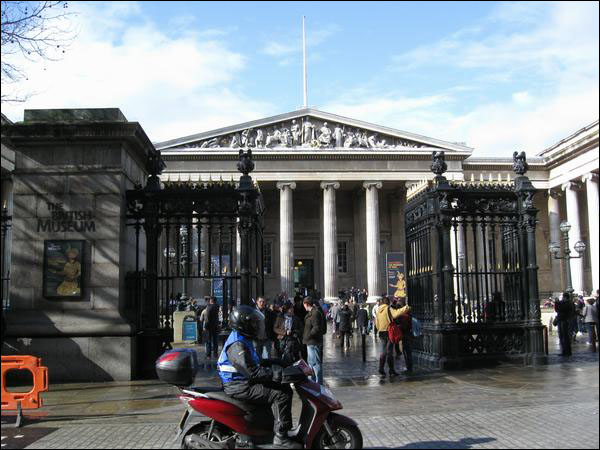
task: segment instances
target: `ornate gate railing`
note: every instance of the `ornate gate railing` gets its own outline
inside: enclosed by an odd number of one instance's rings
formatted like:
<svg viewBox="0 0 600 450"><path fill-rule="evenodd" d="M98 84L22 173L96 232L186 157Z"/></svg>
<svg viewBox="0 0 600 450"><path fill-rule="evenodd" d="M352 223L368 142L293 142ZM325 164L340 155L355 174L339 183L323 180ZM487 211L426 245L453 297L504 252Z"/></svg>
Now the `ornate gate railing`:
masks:
<svg viewBox="0 0 600 450"><path fill-rule="evenodd" d="M1 316L2 327L1 331L3 340L6 329L5 313L10 307L10 300L9 296L10 292L10 270L9 263L11 255L10 254L10 232L12 225L12 218L5 204L0 213L0 224L1 230L0 253L1 257L0 270L0 297L2 309L0 310Z"/></svg>
<svg viewBox="0 0 600 450"><path fill-rule="evenodd" d="M135 235L135 271L127 275L127 310L137 329L138 337L138 376L152 375L155 358L173 341L174 294L179 293L186 297L192 293L196 299L201 293L217 296L222 302L221 306L223 325L227 326L229 308L235 304L234 290L239 283L239 297L242 304L251 304L251 299L264 294L262 261L263 229L262 215L263 211L261 194L249 175L254 167L249 149L247 153L240 151L239 171L243 173L239 182L161 182L158 176L165 166L159 153L149 160L148 169L150 175L146 186L127 191L127 224Z"/></svg>
<svg viewBox="0 0 600 450"><path fill-rule="evenodd" d="M526 176L527 165L524 153L514 155L514 169L517 175L513 183L508 182L470 183L448 181L442 174L447 170L443 152L435 152L433 156L432 170L436 175L433 184L408 200L406 209L407 295L414 314L423 324L423 336L415 341L415 352L421 364L442 368L453 368L492 359L518 358L528 363L543 361L543 333L539 305L535 237L537 211L532 201L536 190Z"/></svg>

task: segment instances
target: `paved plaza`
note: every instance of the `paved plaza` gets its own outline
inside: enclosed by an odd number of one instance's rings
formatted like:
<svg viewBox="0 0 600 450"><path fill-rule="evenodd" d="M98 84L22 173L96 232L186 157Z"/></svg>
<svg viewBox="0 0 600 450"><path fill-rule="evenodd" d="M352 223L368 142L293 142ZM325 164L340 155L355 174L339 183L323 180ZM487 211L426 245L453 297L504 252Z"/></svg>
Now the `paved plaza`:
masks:
<svg viewBox="0 0 600 450"><path fill-rule="evenodd" d="M477 370L447 372L418 370L411 377L401 376L393 380L380 378L376 373L377 361L372 338L367 339L367 363L363 364L358 339L348 351L340 351L337 340L328 339L326 343L325 379L344 406L343 412L358 421L364 436L366 448L599 448L598 420L599 390L598 355L591 353L585 343L576 344L574 356L568 359L559 357L556 337L551 335L549 364L541 367L526 367L508 364ZM156 381L51 385L50 392L45 395L45 407L29 419L26 426L17 430L2 426L2 448L174 448L173 439L183 408L175 397L177 389ZM203 361L197 385L217 384L213 362ZM299 410L299 401L295 398L295 418ZM402 360L397 360L398 369L403 368Z"/></svg>

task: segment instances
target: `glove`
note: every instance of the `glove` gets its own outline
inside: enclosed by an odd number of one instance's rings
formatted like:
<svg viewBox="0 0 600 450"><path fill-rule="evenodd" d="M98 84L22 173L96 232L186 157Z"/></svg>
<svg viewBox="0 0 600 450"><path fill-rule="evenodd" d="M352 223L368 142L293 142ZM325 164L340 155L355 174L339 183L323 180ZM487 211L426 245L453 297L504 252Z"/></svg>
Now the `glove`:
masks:
<svg viewBox="0 0 600 450"><path fill-rule="evenodd" d="M281 366L277 365L272 365L271 369L273 374L272 378L274 382L279 383L281 383L283 374L283 369Z"/></svg>

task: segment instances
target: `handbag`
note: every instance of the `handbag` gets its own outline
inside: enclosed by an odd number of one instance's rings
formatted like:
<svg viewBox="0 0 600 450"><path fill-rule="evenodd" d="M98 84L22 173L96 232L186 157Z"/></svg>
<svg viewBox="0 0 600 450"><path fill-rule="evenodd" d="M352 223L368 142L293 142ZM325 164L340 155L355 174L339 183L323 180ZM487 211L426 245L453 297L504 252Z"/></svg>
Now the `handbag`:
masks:
<svg viewBox="0 0 600 450"><path fill-rule="evenodd" d="M402 338L402 331L400 326L394 322L391 316L390 311L388 305L388 317L390 321L388 328L388 338L391 343L395 344L399 343Z"/></svg>

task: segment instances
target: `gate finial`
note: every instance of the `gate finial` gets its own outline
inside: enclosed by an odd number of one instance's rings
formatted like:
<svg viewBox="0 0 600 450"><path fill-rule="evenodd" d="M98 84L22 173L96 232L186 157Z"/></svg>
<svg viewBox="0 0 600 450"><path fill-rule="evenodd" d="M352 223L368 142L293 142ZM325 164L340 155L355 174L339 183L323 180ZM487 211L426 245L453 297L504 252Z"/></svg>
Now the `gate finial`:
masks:
<svg viewBox="0 0 600 450"><path fill-rule="evenodd" d="M431 170L437 177L441 177L445 173L447 169L447 165L445 161L445 151L437 151L432 153L433 162L431 166Z"/></svg>
<svg viewBox="0 0 600 450"><path fill-rule="evenodd" d="M513 154L513 170L517 175L522 176L528 171L528 164L526 161L526 155L524 151L519 154L516 150Z"/></svg>
<svg viewBox="0 0 600 450"><path fill-rule="evenodd" d="M242 172L244 176L248 176L249 173L253 171L255 166L252 160L252 151L249 147L245 154L243 149L239 149L239 161L237 165L238 171Z"/></svg>

